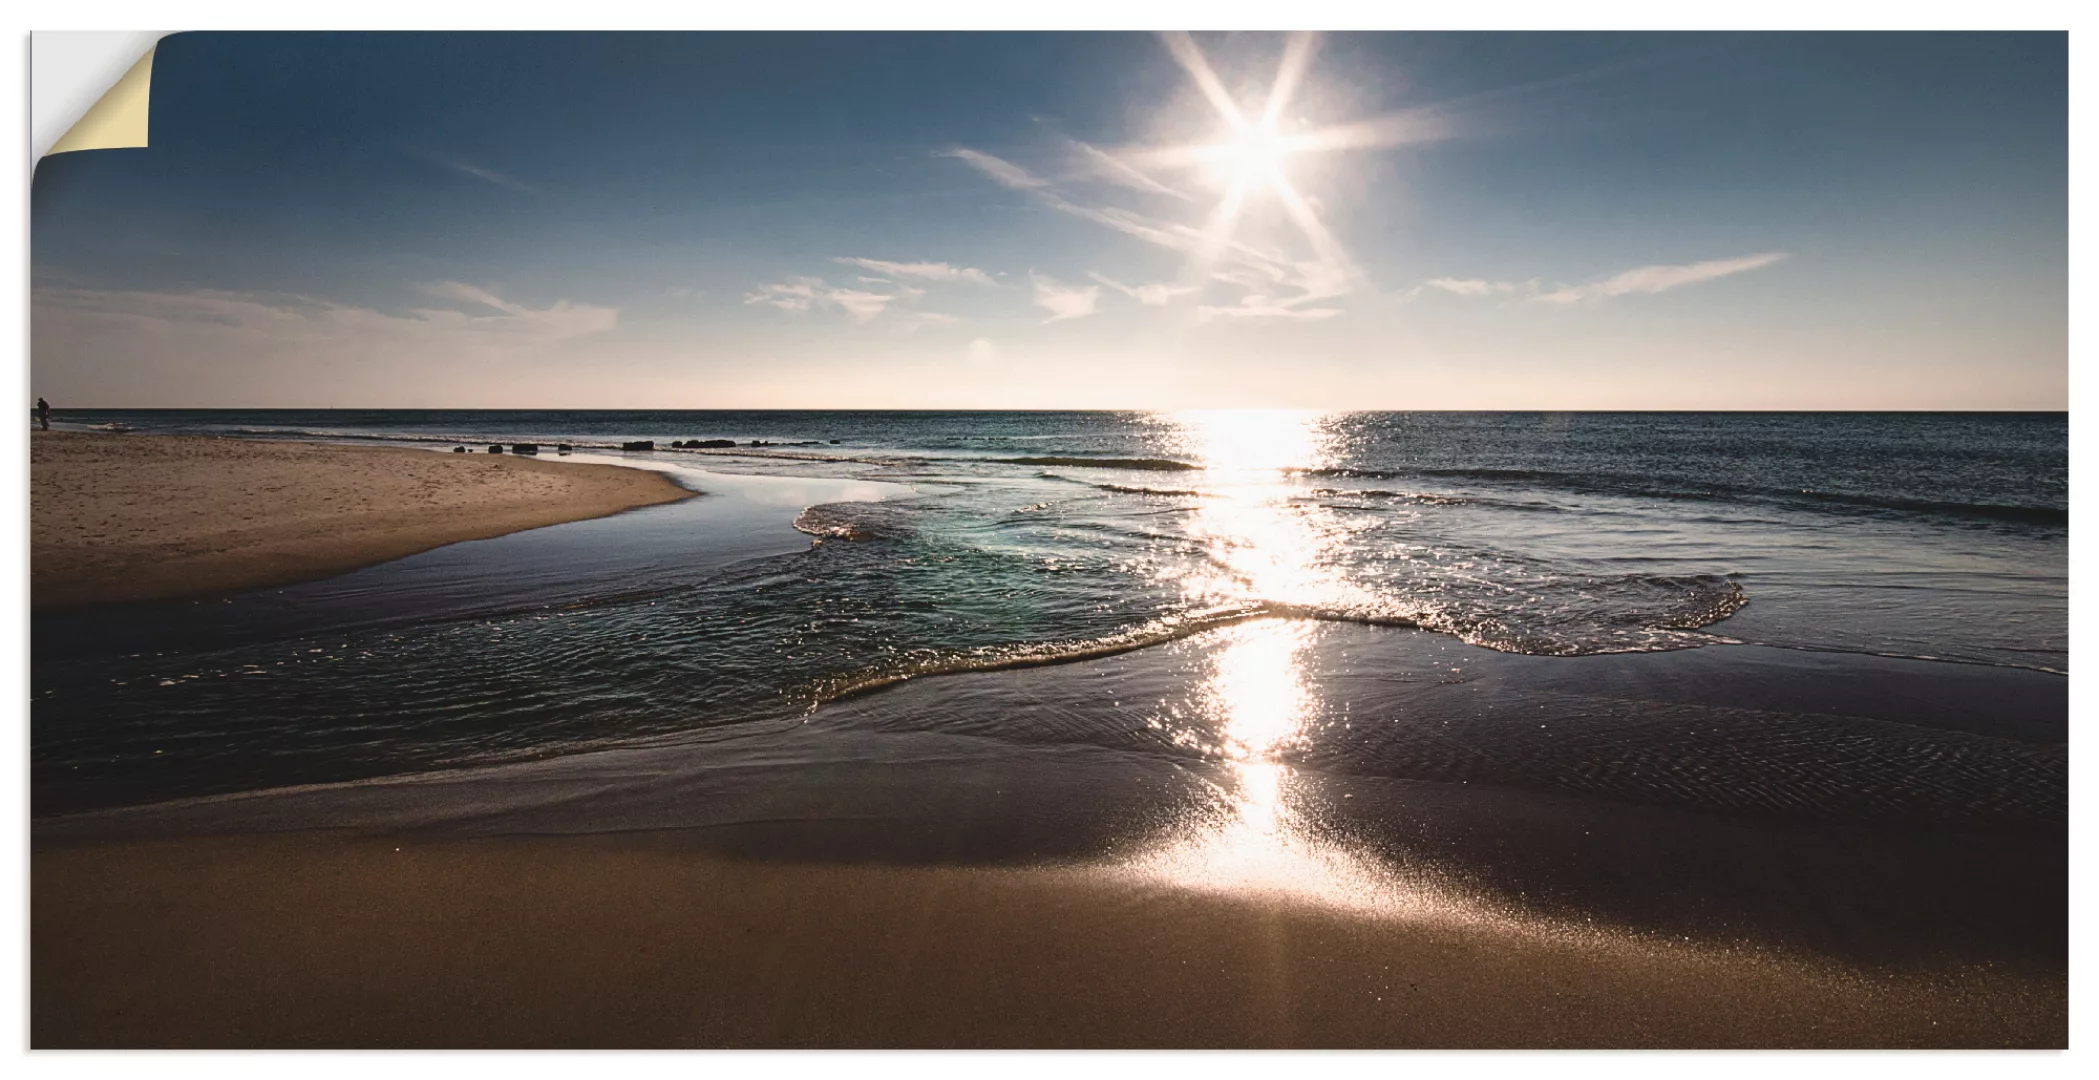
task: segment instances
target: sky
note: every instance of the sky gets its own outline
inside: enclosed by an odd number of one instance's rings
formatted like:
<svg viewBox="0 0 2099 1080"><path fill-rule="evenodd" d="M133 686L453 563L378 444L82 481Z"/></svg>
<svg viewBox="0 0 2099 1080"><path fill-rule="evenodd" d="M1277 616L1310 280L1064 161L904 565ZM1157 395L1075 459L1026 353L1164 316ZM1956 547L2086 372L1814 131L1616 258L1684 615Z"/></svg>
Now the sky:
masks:
<svg viewBox="0 0 2099 1080"><path fill-rule="evenodd" d="M32 390L71 407L1813 409L2067 409L2067 36L2060 34L1497 34L182 34L162 40L154 61L150 147L55 154L39 163L32 188Z"/></svg>

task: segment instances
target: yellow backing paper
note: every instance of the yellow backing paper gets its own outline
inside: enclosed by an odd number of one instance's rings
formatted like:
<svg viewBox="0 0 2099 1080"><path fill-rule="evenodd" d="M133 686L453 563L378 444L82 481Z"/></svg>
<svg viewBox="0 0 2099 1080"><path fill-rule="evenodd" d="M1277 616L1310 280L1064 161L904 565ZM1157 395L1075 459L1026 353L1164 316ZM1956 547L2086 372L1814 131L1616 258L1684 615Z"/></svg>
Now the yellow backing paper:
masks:
<svg viewBox="0 0 2099 1080"><path fill-rule="evenodd" d="M148 143L151 70L154 52L150 49L48 152L53 154L71 151L112 148L145 147Z"/></svg>

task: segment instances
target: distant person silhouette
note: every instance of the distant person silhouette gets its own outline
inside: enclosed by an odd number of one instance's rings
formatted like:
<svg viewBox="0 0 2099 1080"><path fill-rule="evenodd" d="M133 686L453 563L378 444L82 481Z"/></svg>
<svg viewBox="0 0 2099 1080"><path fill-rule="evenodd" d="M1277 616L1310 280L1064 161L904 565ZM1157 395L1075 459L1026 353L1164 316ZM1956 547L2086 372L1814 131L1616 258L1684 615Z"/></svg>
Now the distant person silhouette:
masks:
<svg viewBox="0 0 2099 1080"><path fill-rule="evenodd" d="M42 430L49 430L50 405L44 398L38 397L36 405L36 411Z"/></svg>

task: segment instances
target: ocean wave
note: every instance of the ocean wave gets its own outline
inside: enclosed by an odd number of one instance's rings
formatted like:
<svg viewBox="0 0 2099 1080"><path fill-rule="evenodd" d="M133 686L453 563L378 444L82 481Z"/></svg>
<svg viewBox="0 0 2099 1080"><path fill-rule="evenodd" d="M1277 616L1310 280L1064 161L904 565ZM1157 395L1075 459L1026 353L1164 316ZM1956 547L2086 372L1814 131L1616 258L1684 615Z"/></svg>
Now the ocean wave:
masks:
<svg viewBox="0 0 2099 1080"><path fill-rule="evenodd" d="M457 435L422 433L396 433L319 429L241 427L223 431L219 433L242 438L376 442L427 445L451 445L462 444L473 446L502 442L506 444L519 440L507 436L499 437L485 434ZM539 442L555 442L568 441L575 445L591 445L572 440L535 437Z"/></svg>
<svg viewBox="0 0 2099 1080"><path fill-rule="evenodd" d="M889 668L828 680L817 687L811 707L870 693L911 680L931 676L1049 666L1106 657L1179 640L1206 631L1279 614L1267 604L1213 609L1164 617L1109 634L1079 640L1018 643L947 652L924 650Z"/></svg>
<svg viewBox="0 0 2099 1080"><path fill-rule="evenodd" d="M795 529L823 540L858 541L905 538L914 532L907 522L907 513L889 503L822 503L805 508L792 523Z"/></svg>
<svg viewBox="0 0 2099 1080"><path fill-rule="evenodd" d="M675 448L660 444L657 449L662 452L692 454L697 456L866 465L889 468L925 465L925 458L899 457L887 458L825 453L783 451L769 448ZM800 444L774 443L772 447L791 445L811 445L805 442Z"/></svg>
<svg viewBox="0 0 2099 1080"><path fill-rule="evenodd" d="M2018 523L2067 526L2070 517L2067 508L2012 504L1927 500L1808 491L1797 492L1800 499L1871 509L1880 509L1950 516L1979 518Z"/></svg>
<svg viewBox="0 0 2099 1080"><path fill-rule="evenodd" d="M1331 498L1354 497L1384 499L1426 505L1443 506L1477 504L1489 500L1436 493L1418 492L1371 488L1356 489L1348 488L1312 488L1305 492L1305 496L1315 498Z"/></svg>
<svg viewBox="0 0 2099 1080"><path fill-rule="evenodd" d="M2068 510L2062 507L1955 500L1938 500L1882 495L1719 483L1671 484L1638 477L1615 474L1503 468L1444 468L1376 469L1351 466L1289 470L1297 475L1316 478L1385 480L1404 479L1450 479L1545 486L1578 493L1620 495L1671 501L1752 502L1767 504L1808 504L1864 512L1893 512L2054 526L2068 525Z"/></svg>
<svg viewBox="0 0 2099 1080"><path fill-rule="evenodd" d="M1033 456L1029 457L978 459L992 463L1039 466L1082 467L1143 471L1184 472L1203 471L1202 466L1172 459L1154 458L1106 458L1063 456Z"/></svg>
<svg viewBox="0 0 2099 1080"><path fill-rule="evenodd" d="M923 649L890 666L827 680L814 691L813 707L926 677L1074 663L1139 650L1257 619L1294 619L1435 632L1495 651L1533 655L1570 656L1681 650L1731 640L1694 632L1730 617L1749 601L1737 582L1718 576L1629 575L1621 581L1676 598L1676 603L1659 607L1634 605L1580 634L1580 627L1527 625L1510 617L1514 613L1410 608L1405 603L1328 605L1267 601L1222 606L1165 616L1107 634L1082 639L1016 643L948 651ZM1569 582L1567 589L1594 590L1596 582Z"/></svg>
<svg viewBox="0 0 2099 1080"><path fill-rule="evenodd" d="M1091 485L1100 490L1116 493L1174 497L1189 497L1202 496L1204 492L1188 489L1166 489L1108 483L1099 483Z"/></svg>

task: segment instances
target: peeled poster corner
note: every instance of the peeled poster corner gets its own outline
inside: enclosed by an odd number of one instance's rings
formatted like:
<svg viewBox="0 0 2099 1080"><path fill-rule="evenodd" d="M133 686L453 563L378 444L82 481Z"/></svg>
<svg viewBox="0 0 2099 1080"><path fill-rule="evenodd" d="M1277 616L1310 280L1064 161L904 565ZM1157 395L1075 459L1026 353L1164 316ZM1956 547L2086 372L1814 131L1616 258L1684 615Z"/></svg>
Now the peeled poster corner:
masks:
<svg viewBox="0 0 2099 1080"><path fill-rule="evenodd" d="M67 109L92 98L92 102L39 156L84 150L147 147L149 138L152 67L159 34L117 34L37 34L33 40L33 63L38 65L32 93L43 97L35 109L36 127L56 129L65 124ZM131 61L112 85L101 82L125 60ZM37 141L42 143L49 133L39 129Z"/></svg>

